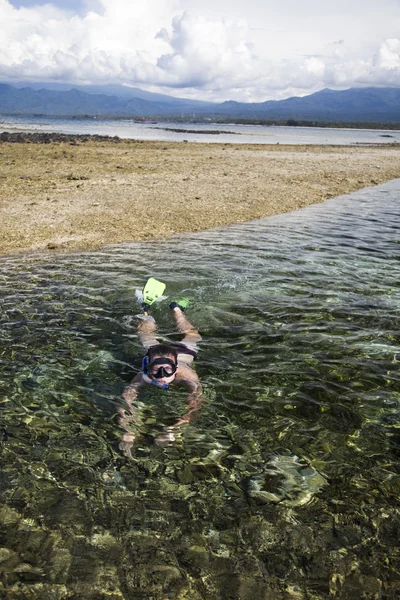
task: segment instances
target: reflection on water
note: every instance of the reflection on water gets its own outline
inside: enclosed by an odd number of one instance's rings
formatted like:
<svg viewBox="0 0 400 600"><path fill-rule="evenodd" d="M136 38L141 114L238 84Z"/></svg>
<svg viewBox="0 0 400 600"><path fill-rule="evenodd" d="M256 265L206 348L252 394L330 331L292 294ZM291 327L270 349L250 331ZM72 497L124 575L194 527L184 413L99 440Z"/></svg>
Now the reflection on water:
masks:
<svg viewBox="0 0 400 600"><path fill-rule="evenodd" d="M179 236L167 241L114 246L97 253L5 258L1 266L0 397L2 413L0 511L1 515L0 588L6 598L238 599L396 598L400 590L398 543L400 474L399 467L400 417L400 291L399 180L295 213L204 233ZM175 443L166 449L155 446L154 437L183 411L185 392L148 389L139 399L140 434L131 463L118 450L119 431L114 412L124 385L139 370L142 352L135 333L136 291L150 273L167 282L170 297L183 292L192 298L191 318L202 330L203 340L196 368L203 383L207 401L199 418L179 434ZM164 334L175 338L166 300L153 309Z"/></svg>

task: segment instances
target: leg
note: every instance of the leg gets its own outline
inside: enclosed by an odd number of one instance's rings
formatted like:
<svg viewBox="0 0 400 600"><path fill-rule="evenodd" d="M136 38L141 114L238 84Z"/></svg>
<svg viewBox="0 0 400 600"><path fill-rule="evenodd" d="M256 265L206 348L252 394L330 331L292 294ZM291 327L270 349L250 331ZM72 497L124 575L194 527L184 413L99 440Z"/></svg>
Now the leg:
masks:
<svg viewBox="0 0 400 600"><path fill-rule="evenodd" d="M172 308L172 310L175 321L178 329L185 336L181 342L193 350L197 350L196 343L202 340L201 336L196 328L192 324L186 316L179 307Z"/></svg>
<svg viewBox="0 0 400 600"><path fill-rule="evenodd" d="M145 312L143 317L140 321L137 331L142 344L147 351L151 346L158 344L158 341L156 337L157 325L155 319L151 316L150 316Z"/></svg>

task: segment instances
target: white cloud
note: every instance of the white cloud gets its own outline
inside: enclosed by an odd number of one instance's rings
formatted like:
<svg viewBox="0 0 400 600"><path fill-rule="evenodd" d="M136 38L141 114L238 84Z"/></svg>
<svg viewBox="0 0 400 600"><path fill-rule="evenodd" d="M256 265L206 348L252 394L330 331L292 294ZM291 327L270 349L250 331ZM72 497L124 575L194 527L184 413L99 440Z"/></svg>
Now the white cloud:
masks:
<svg viewBox="0 0 400 600"><path fill-rule="evenodd" d="M400 39L387 39L381 46L377 54L375 62L376 66L380 67L384 69L399 69L400 65Z"/></svg>
<svg viewBox="0 0 400 600"><path fill-rule="evenodd" d="M294 0L269 1L247 0L246 5L240 0L203 0L202 4L195 0L83 0L79 13L63 9L63 0L57 0L57 5L43 4L16 9L8 0L0 0L0 80L52 80L76 83L125 83L184 96L220 101L227 99L258 101L296 94L304 95L325 87L348 87L356 85L400 85L400 7L397 0L381 0L378 8L373 0L354 0L349 10L347 0L302 0L301 12ZM360 17L364 33L360 33Z"/></svg>
<svg viewBox="0 0 400 600"><path fill-rule="evenodd" d="M171 35L166 38L163 31L163 38L169 42L170 51L160 56L157 61L160 79L167 84L173 78L175 85L186 86L220 85L219 81L231 82L233 86L247 76L255 74L253 64L254 60L247 42L248 28L245 21L208 20L185 13L181 16L175 17L172 22Z"/></svg>

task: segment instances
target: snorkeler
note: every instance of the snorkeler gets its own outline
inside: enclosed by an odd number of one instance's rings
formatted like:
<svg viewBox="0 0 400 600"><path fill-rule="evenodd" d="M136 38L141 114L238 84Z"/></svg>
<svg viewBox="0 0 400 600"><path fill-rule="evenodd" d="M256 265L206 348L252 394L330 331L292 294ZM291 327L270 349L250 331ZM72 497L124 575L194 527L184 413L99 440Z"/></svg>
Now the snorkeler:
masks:
<svg viewBox="0 0 400 600"><path fill-rule="evenodd" d="M178 329L185 336L180 343L159 343L156 336L157 324L153 317L148 314L148 310L151 304L163 294L166 285L150 277L143 291L144 301L142 305L143 314L138 327L138 335L147 352L142 361L142 370L123 391L122 396L126 406L119 408L119 423L125 431L122 436L120 448L127 457L132 458L131 449L135 439L135 427L137 423L133 404L137 397L140 387L146 384L152 385L166 390L172 385L183 385L188 389L189 394L186 400L188 404L188 411L172 425L164 428L163 432L156 437L155 443L160 446L166 446L175 439L174 431L183 425L191 422L199 410L202 400L202 388L198 377L191 365L197 354L197 343L202 339L199 333L192 325L184 313L188 303L188 299L181 299L171 303L170 307Z"/></svg>

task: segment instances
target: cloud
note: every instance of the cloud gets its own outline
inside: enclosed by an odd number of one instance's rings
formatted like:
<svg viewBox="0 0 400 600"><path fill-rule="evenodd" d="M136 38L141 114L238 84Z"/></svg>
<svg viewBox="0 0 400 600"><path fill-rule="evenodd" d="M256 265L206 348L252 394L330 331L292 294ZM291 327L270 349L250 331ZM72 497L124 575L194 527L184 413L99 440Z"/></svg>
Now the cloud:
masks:
<svg viewBox="0 0 400 600"><path fill-rule="evenodd" d="M400 65L400 39L387 39L381 46L376 56L375 62L375 66L379 68L391 70L392 69L399 69Z"/></svg>
<svg viewBox="0 0 400 600"><path fill-rule="evenodd" d="M314 53L285 54L284 59L279 59L268 44L268 34L263 35L266 42L254 44L254 27L250 27L248 19L238 17L238 4L234 19L223 18L209 9L206 16L197 10L184 11L185 7L194 8L188 0L118 0L86 0L78 14L49 3L17 9L7 0L0 0L0 80L50 80L74 83L122 83L187 96L219 101L227 99L258 101L295 94L303 95L324 87L349 87L357 85L400 85L400 40L392 36L376 40L357 54L352 46L336 34ZM260 30L264 29L265 21L260 21Z"/></svg>
<svg viewBox="0 0 400 600"><path fill-rule="evenodd" d="M339 87L347 87L356 85L365 86L400 86L400 39L390 39L383 40L374 54L363 59L359 58L351 59L342 59L328 66L326 79L327 83Z"/></svg>
<svg viewBox="0 0 400 600"><path fill-rule="evenodd" d="M182 87L210 85L215 84L220 86L222 81L234 84L254 73L254 59L247 41L248 33L248 27L245 21L207 20L201 17L196 17L185 13L181 16L176 16L172 22L171 35L163 38L169 42L171 51L160 56L157 61L159 76L167 85L172 77L176 85Z"/></svg>

